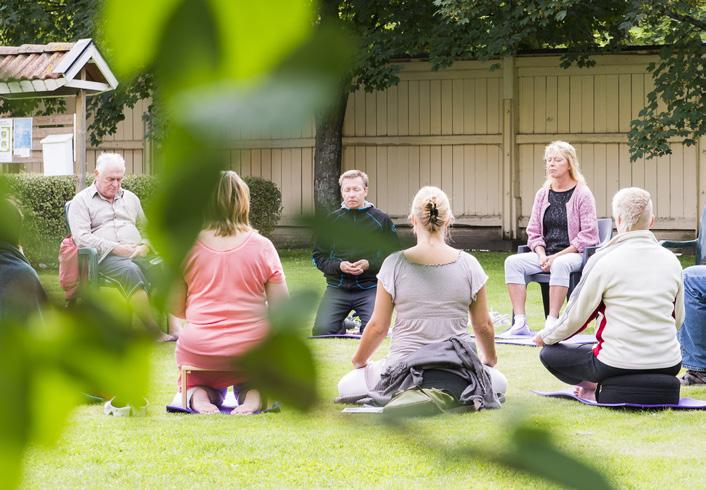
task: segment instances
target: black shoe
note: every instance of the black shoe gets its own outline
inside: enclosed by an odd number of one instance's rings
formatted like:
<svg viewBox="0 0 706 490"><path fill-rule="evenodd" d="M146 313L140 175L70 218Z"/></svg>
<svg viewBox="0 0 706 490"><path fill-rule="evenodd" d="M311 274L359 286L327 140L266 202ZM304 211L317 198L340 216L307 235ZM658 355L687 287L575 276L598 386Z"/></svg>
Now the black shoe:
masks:
<svg viewBox="0 0 706 490"><path fill-rule="evenodd" d="M706 385L706 372L699 371L687 370L683 377L680 380L681 384L685 386L696 385Z"/></svg>

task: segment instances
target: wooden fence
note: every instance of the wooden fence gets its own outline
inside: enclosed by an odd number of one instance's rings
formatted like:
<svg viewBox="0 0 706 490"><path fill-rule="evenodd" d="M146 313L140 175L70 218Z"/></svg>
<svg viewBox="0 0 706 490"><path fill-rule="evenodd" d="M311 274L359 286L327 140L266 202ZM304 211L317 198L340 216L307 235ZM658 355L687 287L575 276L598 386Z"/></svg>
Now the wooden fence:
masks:
<svg viewBox="0 0 706 490"><path fill-rule="evenodd" d="M568 141L575 145L585 176L596 197L599 216L609 216L611 197L619 188L632 185L644 187L652 193L660 230L692 235L706 200L706 139L702 138L697 146L685 147L676 139L671 144L673 155L657 159L629 162L627 140L630 123L643 107L653 83L645 67L657 58L651 53L599 56L595 67L560 69L558 55L509 57L501 61L500 70L490 70L491 63L461 61L444 70L435 71L424 61L404 62L399 85L377 93L356 92L349 97L344 128L343 169L359 168L371 175L369 199L402 223L416 189L425 184L438 185L448 192L459 224L495 228L503 238L516 238L526 224L535 192L544 180L543 147L556 138ZM291 225L297 216L313 207L314 121L301 128L280 134L242 134L227 151L231 167L244 175L261 176L275 182L283 193L283 226ZM118 151L125 156L130 173L152 172L141 116L147 103L143 103L128 111L116 134L88 152L89 167L95 164L96 151ZM27 167L28 171L40 171L40 167Z"/></svg>

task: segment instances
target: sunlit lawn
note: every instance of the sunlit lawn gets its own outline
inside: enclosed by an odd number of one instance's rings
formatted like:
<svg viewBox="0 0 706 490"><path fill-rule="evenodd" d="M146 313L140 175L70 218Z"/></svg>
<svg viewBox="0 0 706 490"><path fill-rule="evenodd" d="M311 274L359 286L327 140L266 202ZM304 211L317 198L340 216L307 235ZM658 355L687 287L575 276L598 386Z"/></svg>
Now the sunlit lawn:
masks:
<svg viewBox="0 0 706 490"><path fill-rule="evenodd" d="M706 450L706 412L625 412L587 407L573 402L540 398L528 390L561 388L561 384L541 368L535 348L498 345L499 367L511 381L505 407L499 410L413 421L405 433L392 433L374 415L341 415L341 406L333 404L337 380L350 369L350 359L358 342L347 340L310 341L318 360L321 402L315 411L304 415L285 407L282 413L250 417L169 415L163 410L177 388L172 344L155 346L149 416L131 419L104 417L100 406L83 406L77 410L58 447L50 450L34 448L26 459L24 487L159 488L315 487L468 488L545 488L543 481L480 460L442 455L437 445L452 449L471 444L497 452L507 447L507 429L524 416L540 427L550 428L559 447L600 469L618 488L704 488L706 472L703 460ZM304 252L282 252L290 290L313 288L323 291L323 280ZM502 273L503 253L477 253L490 278L488 288L491 308L509 314ZM530 287L529 313L531 326L538 330L543 319L537 285ZM53 294L58 294L56 274L42 274L42 279ZM706 399L706 388L682 388L682 395ZM376 356L384 356L388 344Z"/></svg>

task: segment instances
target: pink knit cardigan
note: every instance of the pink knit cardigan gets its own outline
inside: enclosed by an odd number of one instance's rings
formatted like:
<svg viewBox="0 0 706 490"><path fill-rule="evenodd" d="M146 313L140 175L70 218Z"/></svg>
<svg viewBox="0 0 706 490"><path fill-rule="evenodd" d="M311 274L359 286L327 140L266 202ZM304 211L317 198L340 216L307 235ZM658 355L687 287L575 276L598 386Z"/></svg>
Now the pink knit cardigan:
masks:
<svg viewBox="0 0 706 490"><path fill-rule="evenodd" d="M599 240L595 199L588 186L578 183L566 206L567 214L568 235L571 244L581 253L586 247L596 245ZM543 234L543 216L549 205L548 198L549 188L543 185L536 194L534 201L531 215L527 226L528 246L533 251L538 246L546 247Z"/></svg>

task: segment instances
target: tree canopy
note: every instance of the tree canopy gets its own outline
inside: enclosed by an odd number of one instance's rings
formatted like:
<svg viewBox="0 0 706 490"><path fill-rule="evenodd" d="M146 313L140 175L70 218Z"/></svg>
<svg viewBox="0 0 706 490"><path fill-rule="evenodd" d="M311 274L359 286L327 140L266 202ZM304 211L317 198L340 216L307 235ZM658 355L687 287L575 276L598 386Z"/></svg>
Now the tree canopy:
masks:
<svg viewBox="0 0 706 490"><path fill-rule="evenodd" d="M102 0L36 0L29 2L21 0L4 0L0 6L0 45L17 46L24 44L44 44L54 42L73 42L83 38L95 38L97 30L97 17L103 2ZM104 93L88 99L88 115L92 118L89 133L92 144L97 145L104 136L114 133L118 123L124 119L123 111L125 107L131 108L141 99L149 99L152 94L152 76L148 71L128 83L121 83L116 90ZM65 100L61 98L31 99L9 100L0 98L0 113L9 113L15 115L49 114L65 110ZM153 132L153 122L158 123L154 115L157 107L151 103L144 117L149 134ZM110 47L100 43L100 50L106 54L110 54Z"/></svg>
<svg viewBox="0 0 706 490"><path fill-rule="evenodd" d="M647 94L648 103L631 125L629 140L631 159L671 154L668 138L681 137L686 145L693 145L706 131L706 5L700 0L655 0L648 2L641 0L603 0L587 2L579 0L518 0L508 1L434 0L441 16L449 22L466 27L463 39L454 55L460 58L491 59L514 54L523 49L562 48L561 65L593 66L595 54L617 52L629 46L644 45L658 46L658 61L647 66L655 82L654 89Z"/></svg>

